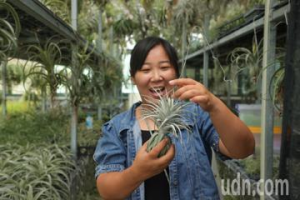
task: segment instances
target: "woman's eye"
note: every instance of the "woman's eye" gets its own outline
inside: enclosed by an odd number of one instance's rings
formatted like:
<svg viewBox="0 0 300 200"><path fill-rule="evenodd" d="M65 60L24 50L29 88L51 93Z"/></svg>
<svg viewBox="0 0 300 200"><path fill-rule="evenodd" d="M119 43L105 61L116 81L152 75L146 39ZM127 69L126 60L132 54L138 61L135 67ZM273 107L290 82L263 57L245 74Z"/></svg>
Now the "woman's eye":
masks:
<svg viewBox="0 0 300 200"><path fill-rule="evenodd" d="M144 69L141 69L142 72L146 72L145 73L150 71L150 69L146 69L148 68Z"/></svg>
<svg viewBox="0 0 300 200"><path fill-rule="evenodd" d="M161 69L163 70L167 70L171 67L169 66L162 66Z"/></svg>

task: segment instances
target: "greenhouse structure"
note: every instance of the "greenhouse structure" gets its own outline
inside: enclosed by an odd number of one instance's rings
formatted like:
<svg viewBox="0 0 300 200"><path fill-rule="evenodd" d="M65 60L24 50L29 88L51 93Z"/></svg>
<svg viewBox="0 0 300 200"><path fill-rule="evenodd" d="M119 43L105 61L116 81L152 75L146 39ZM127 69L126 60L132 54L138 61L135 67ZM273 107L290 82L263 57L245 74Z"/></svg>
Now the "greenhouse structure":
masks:
<svg viewBox="0 0 300 200"><path fill-rule="evenodd" d="M211 167L218 190L220 199L229 199L294 200L300 199L300 175L299 171L300 159L299 113L298 109L300 78L299 62L300 56L300 1L294 0L136 0L0 0L0 142L0 199L29 200L50 199L54 200L65 199L102 199L95 177L96 164L94 155L97 145L103 136L102 132L110 119L129 108L143 97L138 94L136 84L131 74L129 59L134 45L146 36L156 36L166 39L175 47L179 58L180 78L188 78L196 81L222 101L250 130L255 140L255 149L253 154L243 159L223 158L214 152L211 161ZM184 126L175 124L173 130L181 132ZM169 170L164 170L170 187L173 180L168 179ZM159 91L164 89L154 89L162 102ZM167 121L169 116L164 116L162 121ZM120 141L125 139L120 135Z"/></svg>

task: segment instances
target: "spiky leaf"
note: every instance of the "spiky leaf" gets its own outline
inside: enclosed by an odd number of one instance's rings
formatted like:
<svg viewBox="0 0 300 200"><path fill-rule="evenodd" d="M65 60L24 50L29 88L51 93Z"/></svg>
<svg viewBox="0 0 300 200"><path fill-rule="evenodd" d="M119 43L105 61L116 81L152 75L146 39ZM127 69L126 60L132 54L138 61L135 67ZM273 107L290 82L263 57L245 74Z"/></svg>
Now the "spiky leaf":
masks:
<svg viewBox="0 0 300 200"><path fill-rule="evenodd" d="M148 98L147 100L148 102L144 108L142 108L142 115L144 119L151 118L149 119L153 120L155 125L158 129L151 137L149 140L147 150L149 151L152 149L161 141L166 137L170 137L166 134L171 134L177 137L182 138L181 134L181 130L189 130L189 126L184 122L182 116L185 114L184 107L188 105L189 103L178 101L174 99L167 96L160 96L159 101L154 100L154 101ZM171 141L164 149L160 154L160 156L164 155L170 147Z"/></svg>
<svg viewBox="0 0 300 200"><path fill-rule="evenodd" d="M167 144L165 146L160 152L158 156L159 157L160 157L166 154L169 149L171 145L171 138L166 134L162 134L158 132L156 132L153 134L152 135L148 141L147 146L147 152L149 152L160 142L166 138L168 138L169 139Z"/></svg>

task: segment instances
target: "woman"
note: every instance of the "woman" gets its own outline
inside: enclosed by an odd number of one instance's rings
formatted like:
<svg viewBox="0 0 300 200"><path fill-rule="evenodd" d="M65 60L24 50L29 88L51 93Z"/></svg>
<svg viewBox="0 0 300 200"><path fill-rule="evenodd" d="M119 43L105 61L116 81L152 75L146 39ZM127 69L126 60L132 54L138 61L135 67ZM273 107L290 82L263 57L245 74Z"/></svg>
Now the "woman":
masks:
<svg viewBox="0 0 300 200"><path fill-rule="evenodd" d="M142 101L134 104L129 110L118 115L105 124L102 129L103 136L99 141L94 156L96 163L97 188L104 199L129 199L136 200L145 199L149 200L168 199L176 200L207 199L219 199L218 191L210 165L211 159L211 147L220 157L245 158L253 153L255 144L253 136L248 127L225 106L221 100L208 91L202 84L194 80L186 78L178 79L179 75L178 57L174 48L166 40L156 37L148 37L138 42L132 51L130 65L131 79L138 89ZM141 109L147 102L149 98L158 100L160 96L167 95L175 86L177 89L172 97L181 100L187 100L194 102L185 109L193 113L190 118L185 119L191 131L182 130L182 141L171 136L172 145L164 156L158 157L160 152L169 141L165 139L149 152L146 151L146 142L149 137L149 129L157 129L151 120L143 120Z"/></svg>

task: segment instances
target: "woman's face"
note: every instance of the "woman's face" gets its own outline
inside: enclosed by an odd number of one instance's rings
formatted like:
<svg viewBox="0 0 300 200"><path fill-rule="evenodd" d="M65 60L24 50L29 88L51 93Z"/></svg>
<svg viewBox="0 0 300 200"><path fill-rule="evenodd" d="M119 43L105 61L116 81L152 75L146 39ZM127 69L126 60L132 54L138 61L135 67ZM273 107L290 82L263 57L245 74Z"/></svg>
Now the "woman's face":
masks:
<svg viewBox="0 0 300 200"><path fill-rule="evenodd" d="M157 45L149 51L149 52L141 69L137 71L132 80L137 86L139 92L143 102L147 104L147 99L159 99L159 95L160 96L166 95L169 91L170 92L173 86L169 85L169 81L176 78L176 72L167 55L162 45Z"/></svg>

